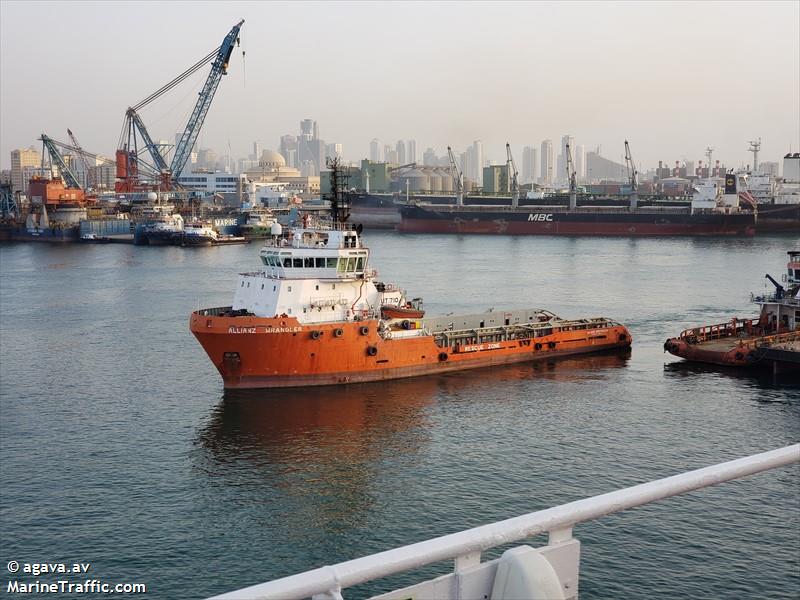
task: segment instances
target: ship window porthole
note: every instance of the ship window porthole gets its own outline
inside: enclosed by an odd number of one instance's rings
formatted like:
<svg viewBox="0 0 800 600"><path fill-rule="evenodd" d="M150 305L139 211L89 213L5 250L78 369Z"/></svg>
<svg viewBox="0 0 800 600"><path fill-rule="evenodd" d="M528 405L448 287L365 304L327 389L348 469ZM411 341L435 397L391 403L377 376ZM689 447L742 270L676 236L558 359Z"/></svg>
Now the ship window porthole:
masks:
<svg viewBox="0 0 800 600"><path fill-rule="evenodd" d="M315 290L319 291L317 290L319 290L319 285L315 285Z"/></svg>
<svg viewBox="0 0 800 600"><path fill-rule="evenodd" d="M249 289L250 286L250 282L247 282L247 286Z"/></svg>
<svg viewBox="0 0 800 600"><path fill-rule="evenodd" d="M244 281L242 281L241 286L242 287L244 287Z"/></svg>
<svg viewBox="0 0 800 600"><path fill-rule="evenodd" d="M263 290L265 286L264 285L263 283L261 286L262 291Z"/></svg>
<svg viewBox="0 0 800 600"><path fill-rule="evenodd" d="M288 286L287 291L290 292L292 291L292 287L290 286Z"/></svg>

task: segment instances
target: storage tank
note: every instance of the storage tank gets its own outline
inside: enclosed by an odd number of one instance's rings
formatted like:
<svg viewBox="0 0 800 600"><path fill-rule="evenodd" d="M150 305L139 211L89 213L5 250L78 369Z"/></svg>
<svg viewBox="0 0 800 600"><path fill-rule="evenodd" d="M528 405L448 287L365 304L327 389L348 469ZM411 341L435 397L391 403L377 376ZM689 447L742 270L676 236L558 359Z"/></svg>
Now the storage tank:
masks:
<svg viewBox="0 0 800 600"><path fill-rule="evenodd" d="M438 172L434 170L429 170L428 175L430 186L429 188L431 192L437 193L441 193L442 189L442 177Z"/></svg>
<svg viewBox="0 0 800 600"><path fill-rule="evenodd" d="M454 191L454 185L451 173L446 169L437 169L438 172L441 178L441 191L446 193Z"/></svg>
<svg viewBox="0 0 800 600"><path fill-rule="evenodd" d="M409 192L418 193L428 191L430 188L430 184L429 177L422 171L415 169L411 169L400 176L399 180L401 193L408 189Z"/></svg>

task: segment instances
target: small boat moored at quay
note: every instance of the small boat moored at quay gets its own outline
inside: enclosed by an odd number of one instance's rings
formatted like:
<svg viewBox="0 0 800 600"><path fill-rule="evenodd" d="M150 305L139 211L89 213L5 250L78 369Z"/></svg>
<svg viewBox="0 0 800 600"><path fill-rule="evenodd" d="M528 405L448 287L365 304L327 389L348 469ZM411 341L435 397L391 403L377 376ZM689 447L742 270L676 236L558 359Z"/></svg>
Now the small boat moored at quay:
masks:
<svg viewBox="0 0 800 600"><path fill-rule="evenodd" d="M696 327L685 330L677 337L667 339L664 344L664 350L687 360L725 366L749 368L759 366L772 368L774 372L800 372L800 250L789 251L788 273L782 278L787 284L787 289L770 276L765 276L776 286L773 294L752 295L752 300L761 306L760 316L755 319L743 319L733 318L730 322Z"/></svg>
<svg viewBox="0 0 800 600"><path fill-rule="evenodd" d="M273 236L260 251L261 270L240 273L232 305L202 309L191 313L190 329L222 376L226 389L330 385L393 379L614 350L628 350L632 337L625 326L605 317L563 319L544 309L528 309L433 317L424 316L419 299L407 300L405 291L394 284L377 281L377 272L369 266L369 250L362 241L360 228L340 223L324 225L307 216L302 225Z"/></svg>

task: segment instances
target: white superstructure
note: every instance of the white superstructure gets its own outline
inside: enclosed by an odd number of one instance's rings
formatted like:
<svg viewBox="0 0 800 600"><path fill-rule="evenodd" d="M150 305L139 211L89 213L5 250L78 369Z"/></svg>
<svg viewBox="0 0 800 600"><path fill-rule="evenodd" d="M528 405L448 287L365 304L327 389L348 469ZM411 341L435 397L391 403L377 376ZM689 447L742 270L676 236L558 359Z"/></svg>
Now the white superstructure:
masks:
<svg viewBox="0 0 800 600"><path fill-rule="evenodd" d="M381 305L404 305L405 293L394 285L375 282L376 271L368 266L369 250L362 242L358 232L350 226L322 227L309 225L310 217L306 217L304 226L295 228L287 235L283 235L280 225L273 225L273 235L259 254L264 267L259 271L240 274L233 303L232 310L244 310L257 316L268 317L283 315L295 317L302 323L311 323L379 318Z"/></svg>

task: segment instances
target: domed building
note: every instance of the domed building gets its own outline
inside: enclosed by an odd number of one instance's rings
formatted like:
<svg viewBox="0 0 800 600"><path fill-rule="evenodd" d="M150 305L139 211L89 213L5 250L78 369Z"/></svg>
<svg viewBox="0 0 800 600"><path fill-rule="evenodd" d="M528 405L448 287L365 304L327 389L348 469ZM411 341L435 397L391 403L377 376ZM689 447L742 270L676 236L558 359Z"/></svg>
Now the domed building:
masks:
<svg viewBox="0 0 800 600"><path fill-rule="evenodd" d="M258 167L249 169L244 172L249 182L254 183L257 188L258 184L285 183L291 188L299 191L302 196L308 198L318 196L320 187L319 176L303 176L298 169L286 166L286 159L280 153L270 150L263 150L258 162Z"/></svg>

